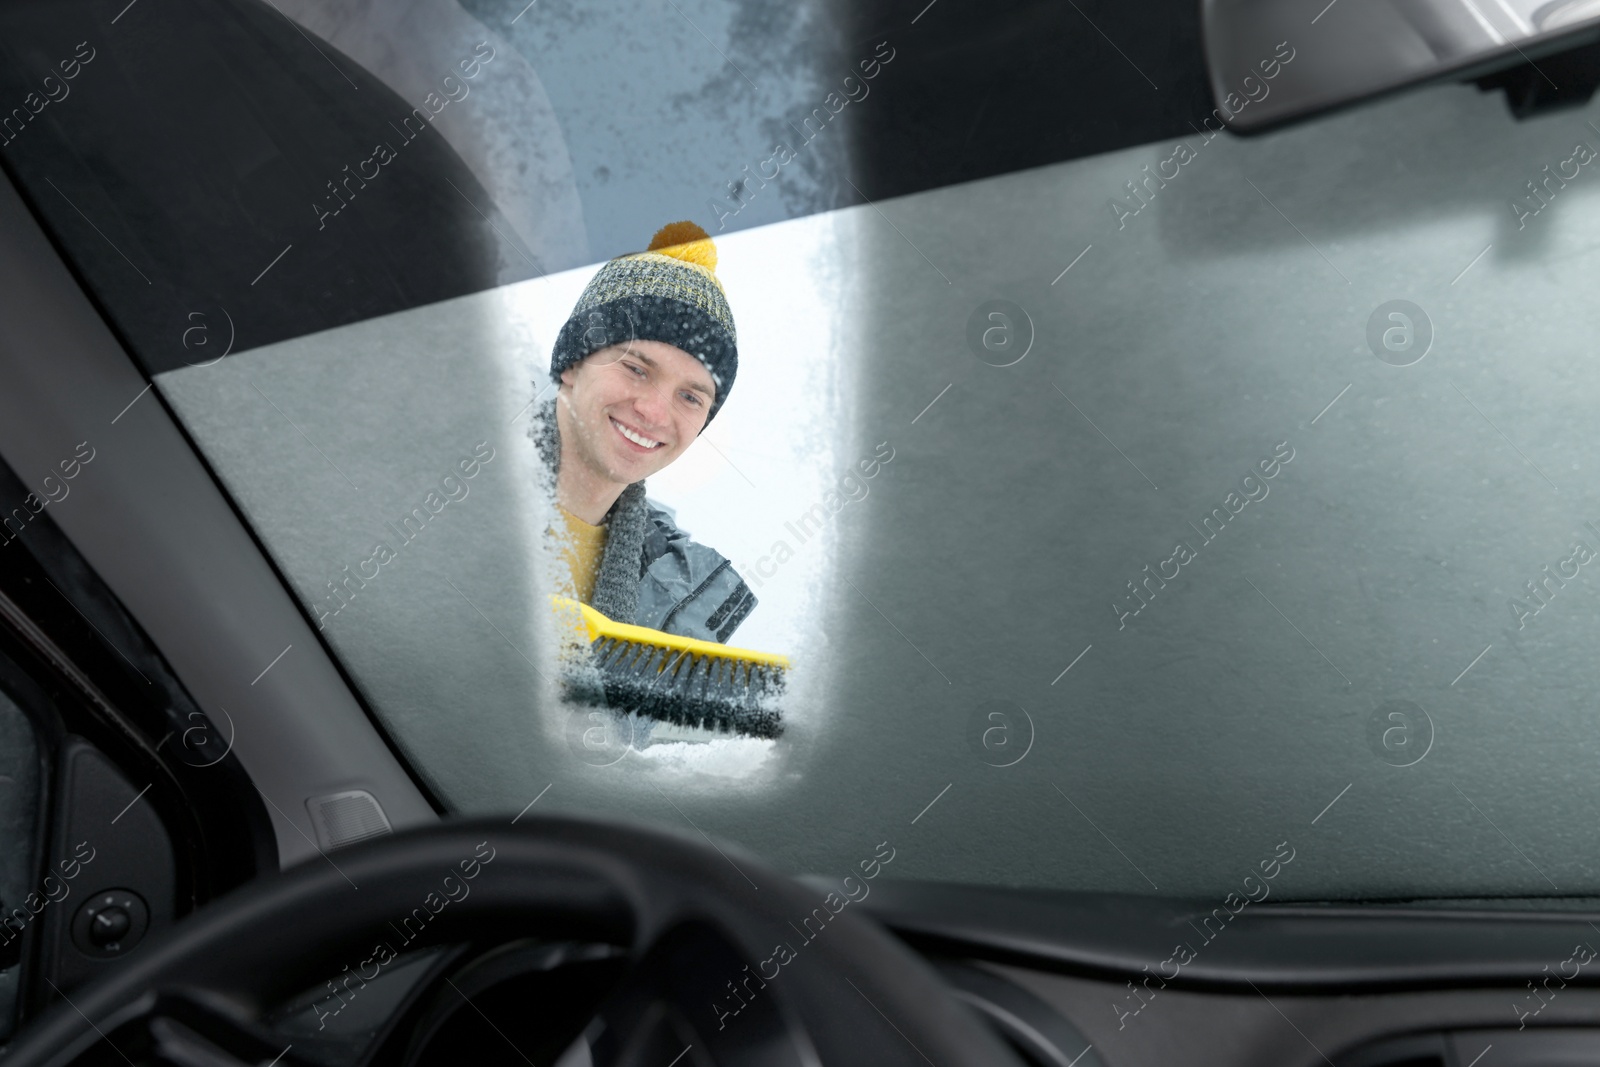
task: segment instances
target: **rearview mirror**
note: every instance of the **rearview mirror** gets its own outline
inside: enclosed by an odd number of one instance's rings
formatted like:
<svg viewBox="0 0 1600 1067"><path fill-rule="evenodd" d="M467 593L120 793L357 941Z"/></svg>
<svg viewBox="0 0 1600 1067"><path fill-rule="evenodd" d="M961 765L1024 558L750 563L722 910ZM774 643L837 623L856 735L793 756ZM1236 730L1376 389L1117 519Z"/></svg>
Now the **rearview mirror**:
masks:
<svg viewBox="0 0 1600 1067"><path fill-rule="evenodd" d="M1220 119L1239 134L1257 133L1395 90L1437 80L1470 80L1531 63L1546 97L1581 103L1589 98L1600 72L1590 69L1577 72L1566 63L1554 78L1539 69L1539 59L1600 40L1600 0L1202 0L1202 26L1209 78ZM1584 80L1576 93L1558 82Z"/></svg>

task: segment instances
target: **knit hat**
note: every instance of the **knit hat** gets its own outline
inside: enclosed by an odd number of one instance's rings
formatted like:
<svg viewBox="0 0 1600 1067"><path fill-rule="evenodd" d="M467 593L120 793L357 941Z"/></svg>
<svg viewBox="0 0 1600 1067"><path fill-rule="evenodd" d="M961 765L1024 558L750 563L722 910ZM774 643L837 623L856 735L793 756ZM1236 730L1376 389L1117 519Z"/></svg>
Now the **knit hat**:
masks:
<svg viewBox="0 0 1600 1067"><path fill-rule="evenodd" d="M733 384L738 364L734 321L721 283L714 273L718 254L707 232L691 221L679 221L660 228L644 252L622 255L607 262L586 286L573 311L559 333L552 350L551 379L559 383L561 373L597 350L634 340L654 340L677 347L700 360L714 379L715 396L706 419L707 426L720 408Z"/></svg>

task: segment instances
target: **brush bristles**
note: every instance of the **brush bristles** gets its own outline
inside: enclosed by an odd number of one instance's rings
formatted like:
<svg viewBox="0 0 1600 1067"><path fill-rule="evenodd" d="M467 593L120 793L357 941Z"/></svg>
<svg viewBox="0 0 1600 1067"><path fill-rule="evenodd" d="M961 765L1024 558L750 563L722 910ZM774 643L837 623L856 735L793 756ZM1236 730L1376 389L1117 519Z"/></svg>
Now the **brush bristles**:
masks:
<svg viewBox="0 0 1600 1067"><path fill-rule="evenodd" d="M782 734L781 712L771 703L784 691L784 670L718 656L697 656L645 643L600 636L591 645L592 660L603 681L605 704L614 709L681 725L772 739Z"/></svg>

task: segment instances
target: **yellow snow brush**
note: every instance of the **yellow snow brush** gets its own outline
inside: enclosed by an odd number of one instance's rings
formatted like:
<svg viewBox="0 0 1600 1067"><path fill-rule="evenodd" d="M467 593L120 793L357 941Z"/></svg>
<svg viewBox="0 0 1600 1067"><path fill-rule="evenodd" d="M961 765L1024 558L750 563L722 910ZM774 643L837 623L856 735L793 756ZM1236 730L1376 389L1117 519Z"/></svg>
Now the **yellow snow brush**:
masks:
<svg viewBox="0 0 1600 1067"><path fill-rule="evenodd" d="M575 666L564 674L568 695L590 702L672 723L772 739L782 733L781 712L775 702L784 689L790 662L786 656L745 649L615 621L591 606L574 599L557 595L550 597L555 607L571 621L575 637L586 643L591 654L587 669Z"/></svg>

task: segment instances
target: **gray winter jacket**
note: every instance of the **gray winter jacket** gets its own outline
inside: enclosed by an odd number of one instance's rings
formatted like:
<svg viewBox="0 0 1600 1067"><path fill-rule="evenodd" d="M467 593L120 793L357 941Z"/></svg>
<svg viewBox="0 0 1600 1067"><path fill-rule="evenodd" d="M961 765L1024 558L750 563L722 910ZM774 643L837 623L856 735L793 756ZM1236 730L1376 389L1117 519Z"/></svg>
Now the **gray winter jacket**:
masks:
<svg viewBox="0 0 1600 1067"><path fill-rule="evenodd" d="M646 499L642 480L626 488L608 515L608 536L591 604L608 617L683 636L725 643L754 608L758 600L725 556L695 541L676 525L674 510Z"/></svg>

